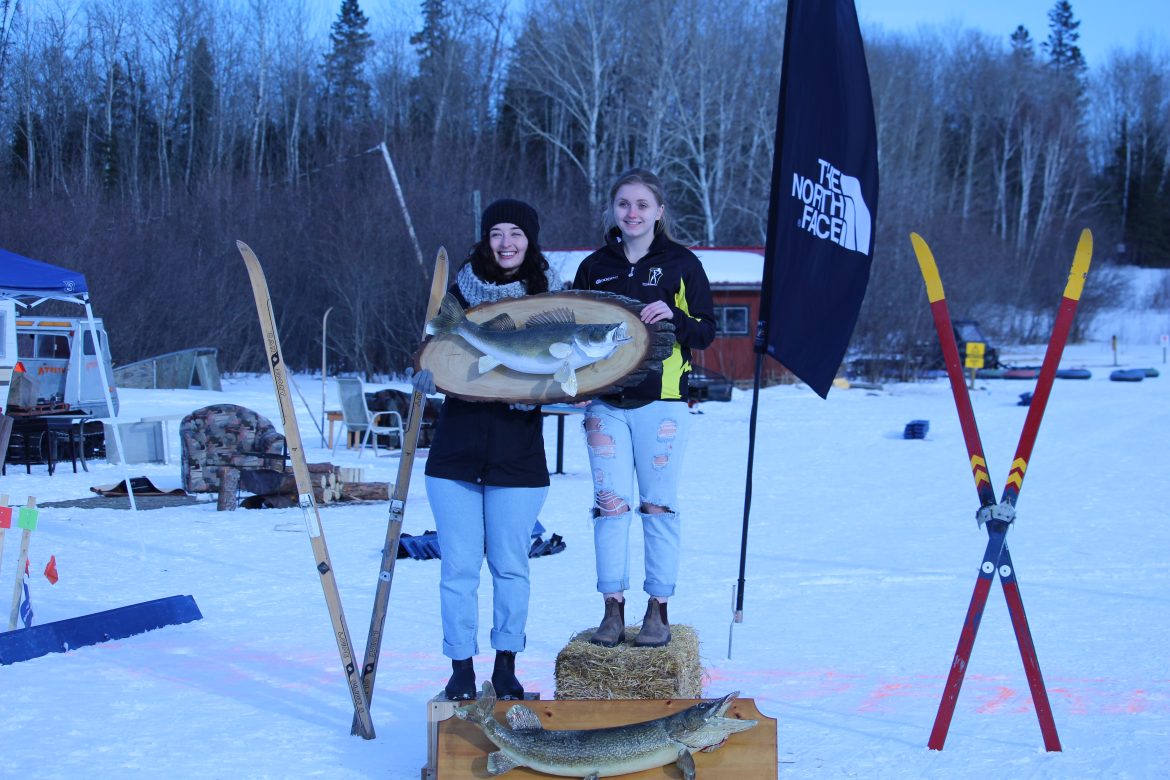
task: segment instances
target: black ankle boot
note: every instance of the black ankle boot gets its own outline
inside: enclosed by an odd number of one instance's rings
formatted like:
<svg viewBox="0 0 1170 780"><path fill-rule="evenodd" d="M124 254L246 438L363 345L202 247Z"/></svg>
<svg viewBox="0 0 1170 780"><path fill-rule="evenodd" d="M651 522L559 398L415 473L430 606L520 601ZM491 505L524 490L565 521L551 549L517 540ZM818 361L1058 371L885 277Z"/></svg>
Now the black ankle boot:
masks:
<svg viewBox="0 0 1170 780"><path fill-rule="evenodd" d="M469 658L460 660L452 660L452 674L445 687L445 694L448 700L470 700L476 698L475 675L473 664L473 659Z"/></svg>
<svg viewBox="0 0 1170 780"><path fill-rule="evenodd" d="M491 680L499 700L524 700L524 689L515 674L515 652L509 651L497 651Z"/></svg>

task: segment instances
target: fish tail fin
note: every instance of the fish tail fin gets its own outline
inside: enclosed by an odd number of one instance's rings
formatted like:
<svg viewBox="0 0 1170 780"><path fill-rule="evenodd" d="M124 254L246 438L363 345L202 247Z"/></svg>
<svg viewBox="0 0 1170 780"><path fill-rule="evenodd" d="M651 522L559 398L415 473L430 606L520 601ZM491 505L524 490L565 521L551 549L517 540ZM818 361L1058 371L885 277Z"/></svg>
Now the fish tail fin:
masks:
<svg viewBox="0 0 1170 780"><path fill-rule="evenodd" d="M460 718L481 725L494 720L494 710L497 700L496 693L490 681L485 681L479 696L473 703L455 708L455 714Z"/></svg>
<svg viewBox="0 0 1170 780"><path fill-rule="evenodd" d="M439 312L425 325L425 332L429 335L441 335L453 332L464 318L464 312L457 299L448 292L441 301Z"/></svg>

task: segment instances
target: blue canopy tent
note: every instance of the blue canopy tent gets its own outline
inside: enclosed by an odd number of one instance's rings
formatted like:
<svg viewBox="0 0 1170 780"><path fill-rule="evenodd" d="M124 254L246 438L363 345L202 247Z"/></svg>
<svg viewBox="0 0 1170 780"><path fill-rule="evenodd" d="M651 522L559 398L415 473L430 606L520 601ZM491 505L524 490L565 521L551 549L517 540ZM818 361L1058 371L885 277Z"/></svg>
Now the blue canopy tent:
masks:
<svg viewBox="0 0 1170 780"><path fill-rule="evenodd" d="M84 274L23 256L0 248L0 300L10 299L23 308L32 308L49 300L57 300L81 305L85 308L88 327L95 345L100 343L90 302L88 286ZM121 437L117 412L109 390L112 380L105 372L105 360L97 360L107 407L111 415L114 436L119 453L125 453ZM130 474L125 474L131 508L136 511L137 507L130 484ZM123 467L128 470L128 465L123 457Z"/></svg>
<svg viewBox="0 0 1170 780"><path fill-rule="evenodd" d="M65 300L83 305L88 297L88 287L83 274L19 255L0 248L0 298L12 298L21 301L35 300L29 305L34 306L48 299Z"/></svg>

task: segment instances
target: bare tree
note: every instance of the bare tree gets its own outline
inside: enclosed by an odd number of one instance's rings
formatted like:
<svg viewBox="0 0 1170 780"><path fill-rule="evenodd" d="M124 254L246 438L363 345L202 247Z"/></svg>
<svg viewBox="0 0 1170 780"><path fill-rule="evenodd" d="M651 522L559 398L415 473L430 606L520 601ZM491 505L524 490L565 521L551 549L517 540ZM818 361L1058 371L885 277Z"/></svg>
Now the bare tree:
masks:
<svg viewBox="0 0 1170 780"><path fill-rule="evenodd" d="M3 105L3 95L5 84L5 76L8 53L13 30L20 7L19 0L0 0L0 105Z"/></svg>
<svg viewBox="0 0 1170 780"><path fill-rule="evenodd" d="M750 119L751 104L772 96L751 91L754 60L764 48L768 29L783 29L783 16L764 18L754 6L745 7L742 14L726 14L722 9L699 2L672 5L674 24L681 32L674 41L663 41L665 50L677 53L677 58L664 58L663 72L670 75L666 94L649 96L656 109L647 122L648 129L657 125L665 127L666 149L658 155L669 160L669 172L678 180L697 206L698 235L703 243L712 246L718 244L720 223L736 201L730 194L741 190L747 183L744 150L755 146ZM659 165L651 155L650 166Z"/></svg>
<svg viewBox="0 0 1170 780"><path fill-rule="evenodd" d="M605 111L616 102L617 72L626 49L622 44L619 5L611 0L541 0L531 5L511 64L508 103L526 136L539 139L555 149L576 167L585 181L590 207L599 210L603 152L614 145L604 120Z"/></svg>

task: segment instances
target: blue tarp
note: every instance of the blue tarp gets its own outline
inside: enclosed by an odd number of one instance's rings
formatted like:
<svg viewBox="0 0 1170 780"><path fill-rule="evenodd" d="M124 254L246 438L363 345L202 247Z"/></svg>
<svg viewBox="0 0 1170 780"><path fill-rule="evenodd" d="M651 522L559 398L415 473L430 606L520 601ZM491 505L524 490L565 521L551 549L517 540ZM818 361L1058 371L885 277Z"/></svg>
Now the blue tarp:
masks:
<svg viewBox="0 0 1170 780"><path fill-rule="evenodd" d="M83 299L89 294L84 274L25 257L0 248L0 298L58 298Z"/></svg>

